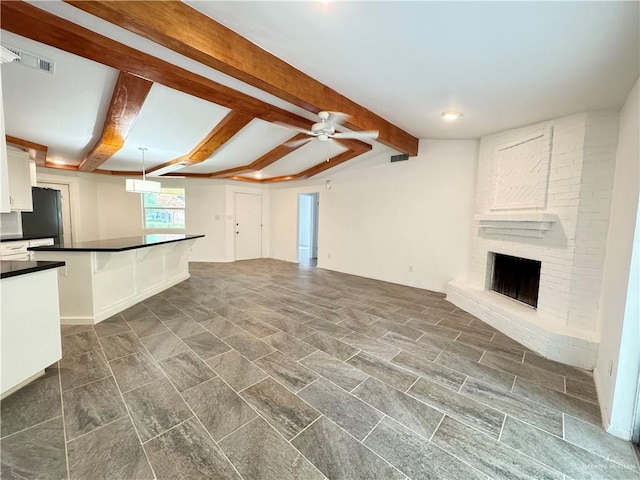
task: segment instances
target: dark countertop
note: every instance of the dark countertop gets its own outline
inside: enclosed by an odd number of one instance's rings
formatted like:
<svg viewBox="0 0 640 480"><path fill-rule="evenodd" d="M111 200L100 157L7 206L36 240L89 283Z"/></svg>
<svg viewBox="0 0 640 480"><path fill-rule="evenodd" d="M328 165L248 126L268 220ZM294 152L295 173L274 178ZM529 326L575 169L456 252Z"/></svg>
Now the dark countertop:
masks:
<svg viewBox="0 0 640 480"><path fill-rule="evenodd" d="M41 246L28 248L31 251L68 251L117 252L148 247L161 244L176 242L204 237L203 233L190 235L186 234L147 234L147 235L82 242L74 242L70 244L61 244Z"/></svg>
<svg viewBox="0 0 640 480"><path fill-rule="evenodd" d="M1 269L0 278L3 279L27 274L60 267L65 266L65 261L0 261Z"/></svg>
<svg viewBox="0 0 640 480"><path fill-rule="evenodd" d="M27 240L33 240L47 238L52 238L56 235L33 235L15 234L12 235L4 235L0 236L0 242L16 241Z"/></svg>

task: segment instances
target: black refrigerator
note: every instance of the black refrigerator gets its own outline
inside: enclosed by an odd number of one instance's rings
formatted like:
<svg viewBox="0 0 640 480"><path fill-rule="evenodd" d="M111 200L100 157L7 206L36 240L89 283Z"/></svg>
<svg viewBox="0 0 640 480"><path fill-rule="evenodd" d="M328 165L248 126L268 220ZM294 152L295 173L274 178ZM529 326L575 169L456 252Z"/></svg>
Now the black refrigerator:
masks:
<svg viewBox="0 0 640 480"><path fill-rule="evenodd" d="M54 238L54 244L61 244L63 240L63 229L61 199L61 195L60 191L52 189L36 187L32 187L33 207L33 212L22 212L22 232L25 237L29 237L38 236L44 238Z"/></svg>

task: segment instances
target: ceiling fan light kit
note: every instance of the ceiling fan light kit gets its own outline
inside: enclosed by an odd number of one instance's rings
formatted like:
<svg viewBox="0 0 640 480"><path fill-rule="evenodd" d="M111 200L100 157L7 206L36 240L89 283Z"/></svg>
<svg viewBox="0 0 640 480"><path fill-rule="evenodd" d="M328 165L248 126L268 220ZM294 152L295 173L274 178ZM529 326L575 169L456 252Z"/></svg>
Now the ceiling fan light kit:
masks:
<svg viewBox="0 0 640 480"><path fill-rule="evenodd" d="M138 147L141 152L142 162L142 179L126 179L125 186L126 191L130 193L160 193L161 187L161 183L156 181L146 181L145 163L144 165L145 157L144 152L149 149L143 147Z"/></svg>

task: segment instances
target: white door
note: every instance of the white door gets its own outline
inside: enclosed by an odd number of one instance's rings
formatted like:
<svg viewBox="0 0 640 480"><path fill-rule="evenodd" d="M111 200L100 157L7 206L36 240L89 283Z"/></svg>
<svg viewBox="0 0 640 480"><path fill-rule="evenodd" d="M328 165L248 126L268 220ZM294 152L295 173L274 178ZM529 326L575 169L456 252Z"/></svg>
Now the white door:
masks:
<svg viewBox="0 0 640 480"><path fill-rule="evenodd" d="M54 189L61 192L62 219L63 221L63 240L65 244L69 244L73 242L72 234L71 221L70 196L69 185L63 184L49 183L37 182L38 187Z"/></svg>
<svg viewBox="0 0 640 480"><path fill-rule="evenodd" d="M258 194L235 193L235 231L236 235L235 244L235 260L242 260L258 258L262 258L262 196Z"/></svg>

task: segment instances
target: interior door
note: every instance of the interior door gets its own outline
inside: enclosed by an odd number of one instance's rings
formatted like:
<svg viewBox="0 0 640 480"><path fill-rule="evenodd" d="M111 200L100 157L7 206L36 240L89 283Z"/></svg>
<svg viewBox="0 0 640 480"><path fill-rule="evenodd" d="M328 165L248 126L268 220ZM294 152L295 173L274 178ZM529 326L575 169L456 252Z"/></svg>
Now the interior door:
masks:
<svg viewBox="0 0 640 480"><path fill-rule="evenodd" d="M258 194L237 193L235 195L235 260L242 260L258 258L262 258L262 196Z"/></svg>
<svg viewBox="0 0 640 480"><path fill-rule="evenodd" d="M72 236L71 219L70 196L69 185L65 184L48 183L38 182L37 185L43 188L48 188L57 190L61 192L62 219L63 221L63 240L65 244L71 244L73 240Z"/></svg>

